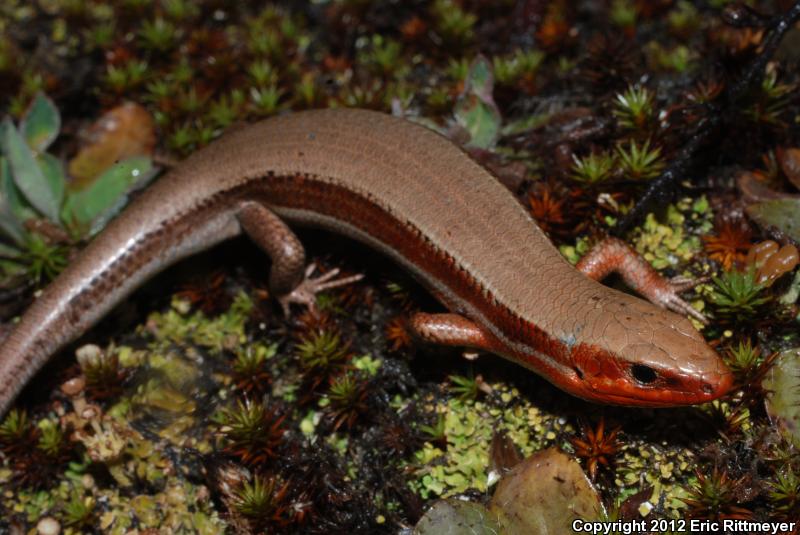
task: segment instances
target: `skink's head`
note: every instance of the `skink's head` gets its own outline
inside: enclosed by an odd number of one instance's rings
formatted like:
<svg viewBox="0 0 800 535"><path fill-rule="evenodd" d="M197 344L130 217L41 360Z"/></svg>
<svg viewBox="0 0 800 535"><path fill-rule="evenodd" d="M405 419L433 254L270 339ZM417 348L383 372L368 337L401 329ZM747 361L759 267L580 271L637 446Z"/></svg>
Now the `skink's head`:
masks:
<svg viewBox="0 0 800 535"><path fill-rule="evenodd" d="M729 391L732 385L732 375L717 353L708 346L702 337L686 318L655 307L643 301L625 296L619 296L611 302L603 304L603 312L581 326L582 332L564 344L565 354L560 363L572 368L565 374L568 380L560 385L581 397L602 403L653 407L686 405L706 402L717 398Z"/></svg>

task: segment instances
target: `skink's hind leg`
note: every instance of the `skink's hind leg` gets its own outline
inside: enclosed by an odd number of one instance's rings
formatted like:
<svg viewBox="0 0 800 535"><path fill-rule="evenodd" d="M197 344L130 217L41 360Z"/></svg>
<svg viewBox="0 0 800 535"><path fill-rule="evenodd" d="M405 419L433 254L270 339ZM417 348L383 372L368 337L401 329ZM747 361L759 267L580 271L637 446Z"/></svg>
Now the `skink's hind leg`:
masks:
<svg viewBox="0 0 800 535"><path fill-rule="evenodd" d="M689 315L701 322L707 323L706 317L680 297L680 293L693 287L702 281L679 277L668 279L663 277L635 251L620 239L608 238L591 249L575 267L588 276L599 281L614 271L618 273L629 287L655 304L681 314Z"/></svg>
<svg viewBox="0 0 800 535"><path fill-rule="evenodd" d="M283 308L284 313L288 316L290 311L290 304L294 303L308 307L312 312L316 310L315 300L316 294L322 291L351 283L361 279L363 275L358 275L335 279L340 270L334 269L316 278L311 278L316 265L305 266L305 251L300 241L291 229L274 213L262 204L255 202L244 202L236 214L242 228L254 242L270 256L272 263L269 279L269 287Z"/></svg>

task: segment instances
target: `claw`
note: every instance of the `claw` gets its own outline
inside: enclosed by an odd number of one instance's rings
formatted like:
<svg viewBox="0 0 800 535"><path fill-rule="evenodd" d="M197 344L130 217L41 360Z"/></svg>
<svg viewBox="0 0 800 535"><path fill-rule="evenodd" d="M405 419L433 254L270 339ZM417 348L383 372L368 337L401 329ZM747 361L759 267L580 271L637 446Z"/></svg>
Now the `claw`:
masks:
<svg viewBox="0 0 800 535"><path fill-rule="evenodd" d="M701 313L677 295L673 295L665 307L673 311L684 315L688 315L705 325L709 323L708 319Z"/></svg>
<svg viewBox="0 0 800 535"><path fill-rule="evenodd" d="M655 293L654 298L654 302L674 312L684 315L688 315L705 325L709 323L708 319L677 294L692 288L708 279L706 278L693 279L680 276L664 281L665 286Z"/></svg>
<svg viewBox="0 0 800 535"><path fill-rule="evenodd" d="M308 279L316 269L316 264L312 261L306 268L304 272L305 279Z"/></svg>
<svg viewBox="0 0 800 535"><path fill-rule="evenodd" d="M337 279L334 278L341 272L338 268L333 269L313 279L312 275L316 268L316 264L312 263L305 269L303 281L289 293L278 298L278 300L283 310L285 316L290 316L290 306L292 303L304 306L314 315L318 313L316 305L316 294L331 289L353 283L363 278L363 273Z"/></svg>
<svg viewBox="0 0 800 535"><path fill-rule="evenodd" d="M479 357L479 353L475 351L467 351L465 350L462 354L463 358L466 360L470 361L474 361L478 359Z"/></svg>
<svg viewBox="0 0 800 535"><path fill-rule="evenodd" d="M706 276L695 278L683 276L676 276L667 281L676 293L679 293L693 288L710 280L710 277Z"/></svg>

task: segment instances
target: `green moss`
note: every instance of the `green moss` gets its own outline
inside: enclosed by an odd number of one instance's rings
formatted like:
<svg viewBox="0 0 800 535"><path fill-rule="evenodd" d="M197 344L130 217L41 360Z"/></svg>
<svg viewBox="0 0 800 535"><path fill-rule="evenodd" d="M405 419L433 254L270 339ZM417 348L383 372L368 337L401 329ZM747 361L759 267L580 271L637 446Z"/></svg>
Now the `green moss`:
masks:
<svg viewBox="0 0 800 535"><path fill-rule="evenodd" d="M617 94L614 103L613 115L616 119L619 126L623 128L633 130L638 129L640 130L651 125L654 121L656 112L655 103L655 97L653 93L645 87L634 85L629 87L625 92Z"/></svg>
<svg viewBox="0 0 800 535"><path fill-rule="evenodd" d="M533 50L524 51L518 48L513 54L506 56L497 56L492 59L492 65L497 83L503 85L511 85L525 77L532 79L545 57L541 51Z"/></svg>
<svg viewBox="0 0 800 535"><path fill-rule="evenodd" d="M449 44L455 46L463 46L471 41L474 36L473 28L478 19L476 15L462 9L459 4L450 0L435 0L431 6L431 12L436 22L437 30L443 39Z"/></svg>
<svg viewBox="0 0 800 535"><path fill-rule="evenodd" d="M655 178L660 173L664 166L664 162L661 156L661 148L654 145L651 149L649 140L640 145L631 140L627 146L624 144L617 144L617 162L622 171L624 178L631 180L639 180Z"/></svg>
<svg viewBox="0 0 800 535"><path fill-rule="evenodd" d="M692 470L696 464L693 453L690 449L670 446L665 443L657 444L635 441L625 444L618 458L615 483L619 489L621 501L649 486L653 486L653 492L648 501L653 507L663 501L664 506L670 517L679 519L685 504L679 500L687 495L684 487L691 478ZM650 508L646 505L645 510Z"/></svg>
<svg viewBox="0 0 800 535"><path fill-rule="evenodd" d="M72 528L79 529L86 527L90 527L95 521L95 516L96 500L91 496L83 496L77 491L70 500L63 506L63 519L64 525Z"/></svg>
<svg viewBox="0 0 800 535"><path fill-rule="evenodd" d="M405 69L401 69L402 64L401 61L402 47L400 43L392 39L388 39L381 35L374 35L370 38L365 40L367 44L358 52L357 61L375 74L387 76L402 76Z"/></svg>
<svg viewBox="0 0 800 535"><path fill-rule="evenodd" d="M411 482L411 487L425 499L451 496L472 489L487 491L490 446L494 430L504 431L526 456L540 449L554 444L558 436L569 427L555 415L543 411L522 398L517 390L502 384L492 384L493 394L483 401L465 401L454 399L431 406L431 411L444 415L444 429L447 440L446 451L428 442L414 454L417 478Z"/></svg>
<svg viewBox="0 0 800 535"><path fill-rule="evenodd" d="M713 289L709 296L716 313L720 318L743 324L756 318L763 310L766 304L770 302L771 297L766 291L766 286L758 283L756 271L752 268L744 272L733 270L724 272L719 276L712 276Z"/></svg>
<svg viewBox="0 0 800 535"><path fill-rule="evenodd" d="M644 225L637 229L634 241L636 250L656 269L663 269L669 267L676 268L692 260L694 256L702 250L701 240L696 234L702 234L711 230L713 226L711 212L707 207L707 201L703 198L694 202L688 198L684 198L677 203L669 205L666 212L666 221L662 223L652 213L647 216ZM691 230L687 229L690 224L693 228Z"/></svg>
<svg viewBox="0 0 800 535"><path fill-rule="evenodd" d="M152 494L139 494L132 497L112 493L105 496L109 510L100 516L99 525L102 532L114 535L127 533L135 525L140 529L154 528L162 532L169 532L187 534L191 533L216 534L225 532L225 523L211 509L206 489L183 483L176 483L165 488L163 492Z"/></svg>
<svg viewBox="0 0 800 535"><path fill-rule="evenodd" d="M502 384L492 384L494 393L483 401L463 402L455 400L437 403L429 409L443 415L447 444L444 448L427 441L414 455L416 479L411 482L411 487L425 499L453 496L469 489L487 491L489 457L492 437L495 431L504 431L526 457L535 452L555 444L569 451L569 444L558 442L559 438L572 429L563 418L542 410L521 398L516 390ZM680 499L686 496L685 489L693 477L694 455L690 449L661 443L657 444L635 439L623 445L622 452L618 457L615 482L619 490L621 500L649 486L653 486L653 494L649 501L652 506L662 502L671 517L679 518L685 505Z"/></svg>
<svg viewBox="0 0 800 535"><path fill-rule="evenodd" d="M558 248L561 253L571 264L575 265L590 249L590 240L588 236L584 236L577 239L575 246L567 245L562 245Z"/></svg>
<svg viewBox="0 0 800 535"><path fill-rule="evenodd" d="M173 300L171 308L165 313L155 312L149 316L147 324L149 329L155 336L157 340L178 343L190 342L214 350L230 349L237 348L246 341L244 328L253 306L251 299L241 291L236 297L229 310L215 318L208 318L201 312L189 313L188 303L177 299Z"/></svg>
<svg viewBox="0 0 800 535"><path fill-rule="evenodd" d="M594 152L582 157L573 156L573 163L571 176L576 181L587 184L596 184L604 182L612 177L616 162L616 158L613 153L605 152L594 153Z"/></svg>
<svg viewBox="0 0 800 535"><path fill-rule="evenodd" d="M652 41L645 46L645 50L649 61L654 68L679 73L683 73L693 68L697 62L697 55L688 47L682 44L669 48L655 41Z"/></svg>
<svg viewBox="0 0 800 535"><path fill-rule="evenodd" d="M316 427L321 419L322 415L321 411L309 410L306 415L301 421L299 427L304 436L309 437L313 437L316 432Z"/></svg>
<svg viewBox="0 0 800 535"><path fill-rule="evenodd" d="M63 447L65 439L63 431L57 421L46 419L42 419L37 424L40 434L37 446L40 450L44 451L47 455L53 457L57 456Z"/></svg>
<svg viewBox="0 0 800 535"><path fill-rule="evenodd" d="M377 374L382 362L382 360L374 358L369 354L358 357L354 357L351 362L352 366L356 369L364 371L370 376L374 376Z"/></svg>
<svg viewBox="0 0 800 535"><path fill-rule="evenodd" d="M624 28L631 28L635 26L637 17L637 9L633 2L629 0L614 0L609 11L609 18L614 25Z"/></svg>
<svg viewBox="0 0 800 535"><path fill-rule="evenodd" d="M2 507L33 525L44 515L55 516L65 527L64 534L81 533L90 526L98 527L103 533L122 534L137 525L139 529L154 528L163 532L216 534L225 532L225 523L213 508L207 489L175 477L176 467L165 456L162 448L151 442L123 423L98 423L95 431L106 443L118 446L111 456L96 459L107 466L117 485L99 487L91 476L76 474L62 480L49 489L38 491L23 489L14 492L6 491L2 497ZM133 482L146 482L151 492L143 493L140 485L133 486ZM96 453L96 444L102 440L96 437L88 446ZM132 497L130 491L135 488L139 489Z"/></svg>
<svg viewBox="0 0 800 535"><path fill-rule="evenodd" d="M238 347L246 341L245 324L253 305L243 292L237 296L229 310L214 318L190 311L185 302L174 300L167 312L151 314L141 332L152 336L149 349L135 349L126 346L106 348L100 351L118 356L121 367L135 373L137 380L130 383L127 391L111 403L105 414L99 411L89 420L75 413L68 413L62 420L76 430L70 437L59 436L60 428L48 419L39 422L44 448L52 449L65 440L81 443L86 453L83 462L72 462L51 489L35 492L24 489L3 494L0 510L9 511L33 525L43 514L51 515L60 521L68 534L81 532L81 521L75 520L75 528L68 523L80 516L80 503L98 504L86 526L97 528L104 533L125 533L136 527L140 530L150 528L176 533L224 533L225 524L209 500L207 488L186 482L164 445L190 448L206 453L212 450L210 422L197 418L201 398L208 386L210 368L203 365L198 348L208 349L212 355L226 348ZM104 465L112 481L99 488L85 471L92 462ZM11 470L0 469L0 485L6 488L12 477ZM141 433L130 425L143 417L149 433ZM264 347L269 349L273 344L265 342Z"/></svg>

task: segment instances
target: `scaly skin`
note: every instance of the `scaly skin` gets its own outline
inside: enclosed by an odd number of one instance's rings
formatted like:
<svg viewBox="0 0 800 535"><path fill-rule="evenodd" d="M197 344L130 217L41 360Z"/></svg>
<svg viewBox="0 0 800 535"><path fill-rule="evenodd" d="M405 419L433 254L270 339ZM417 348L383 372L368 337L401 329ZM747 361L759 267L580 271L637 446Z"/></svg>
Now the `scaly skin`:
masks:
<svg viewBox="0 0 800 535"><path fill-rule="evenodd" d="M570 266L508 191L450 141L418 125L378 113L359 110L328 110L298 113L270 119L229 134L195 154L158 181L116 218L40 296L0 348L0 413L5 412L19 391L52 354L80 335L150 276L182 258L247 230L273 258L273 287L297 287L303 249L281 221L321 227L362 240L405 266L456 314L415 319L419 333L431 326L429 339L486 348L524 365L574 395L599 402L643 406L669 406L703 402L720 396L731 387L731 374L685 318L599 284ZM460 330L445 328L456 318Z"/></svg>

